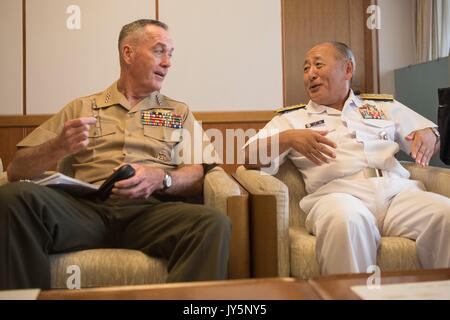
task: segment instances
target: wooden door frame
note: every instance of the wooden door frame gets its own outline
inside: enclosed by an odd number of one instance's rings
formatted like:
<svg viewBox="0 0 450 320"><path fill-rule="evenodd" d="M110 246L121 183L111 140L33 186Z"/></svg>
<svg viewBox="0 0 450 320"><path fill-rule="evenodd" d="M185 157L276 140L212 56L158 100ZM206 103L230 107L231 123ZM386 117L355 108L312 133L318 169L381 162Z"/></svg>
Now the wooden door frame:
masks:
<svg viewBox="0 0 450 320"><path fill-rule="evenodd" d="M379 33L377 29L371 30L366 27L364 30L364 41L365 71L365 84L367 92L375 93L379 93L380 83L379 54ZM285 20L285 0L281 0L280 5L281 3L282 41L282 75L283 101L283 105L287 106L287 95L286 72L285 74L286 66L286 26L287 22ZM363 15L363 21L367 21L367 8L371 5L379 5L377 0L363 0L363 12L360 13Z"/></svg>

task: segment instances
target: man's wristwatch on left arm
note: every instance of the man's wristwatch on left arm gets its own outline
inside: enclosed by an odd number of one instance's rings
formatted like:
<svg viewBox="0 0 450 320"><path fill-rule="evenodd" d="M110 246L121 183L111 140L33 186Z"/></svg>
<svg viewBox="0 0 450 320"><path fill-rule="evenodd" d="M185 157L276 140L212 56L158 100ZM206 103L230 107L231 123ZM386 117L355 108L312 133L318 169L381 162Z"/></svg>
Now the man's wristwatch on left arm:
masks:
<svg viewBox="0 0 450 320"><path fill-rule="evenodd" d="M166 171L164 171L163 185L164 186L163 191L165 191L171 187L173 182L172 180L172 176Z"/></svg>
<svg viewBox="0 0 450 320"><path fill-rule="evenodd" d="M436 144L440 142L440 134L437 127L432 127L430 128L436 137L436 141L435 145Z"/></svg>

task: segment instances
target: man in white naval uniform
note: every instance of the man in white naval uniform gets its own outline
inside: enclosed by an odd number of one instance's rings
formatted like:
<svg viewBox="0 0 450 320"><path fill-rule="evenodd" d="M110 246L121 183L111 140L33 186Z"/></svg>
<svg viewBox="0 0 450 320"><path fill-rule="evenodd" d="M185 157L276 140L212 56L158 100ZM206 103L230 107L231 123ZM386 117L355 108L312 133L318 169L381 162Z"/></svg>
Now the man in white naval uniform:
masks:
<svg viewBox="0 0 450 320"><path fill-rule="evenodd" d="M450 198L424 191L423 185L417 181L409 180L409 173L394 157L400 148L410 154L418 165L428 166L430 158L439 150L439 137L436 133L435 124L395 100L381 102L359 99L350 88L350 83L355 70L355 61L353 53L344 43L328 42L316 46L307 52L304 67L304 86L311 99L305 107L275 117L255 136L250 139L246 149L248 160L257 155L256 148L249 147L256 143L270 144L274 130L278 130L279 147L276 153L281 163L287 158L291 159L303 175L308 195L300 201L300 206L307 215L306 224L308 231L316 236L316 251L322 274L353 273L366 272L368 267L376 264L377 251L381 236L400 236L416 240L417 252L423 268L450 267Z"/></svg>

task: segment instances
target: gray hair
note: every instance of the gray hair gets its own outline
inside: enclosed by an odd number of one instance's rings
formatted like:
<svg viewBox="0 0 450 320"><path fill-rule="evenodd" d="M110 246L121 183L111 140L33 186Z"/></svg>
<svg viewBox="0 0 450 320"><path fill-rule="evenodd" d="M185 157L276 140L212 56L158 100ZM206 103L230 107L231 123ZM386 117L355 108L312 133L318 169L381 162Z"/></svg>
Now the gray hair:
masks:
<svg viewBox="0 0 450 320"><path fill-rule="evenodd" d="M119 51L125 38L149 25L152 25L160 27L167 31L168 29L168 25L162 22L157 20L147 19L141 19L130 23L122 27L122 28L119 35L118 43Z"/></svg>
<svg viewBox="0 0 450 320"><path fill-rule="evenodd" d="M345 44L341 42L334 41L326 42L326 43L331 45L335 48L338 55L338 58L345 60L349 60L352 62L353 66L353 73L355 72L356 68L356 62L354 54L350 48L350 47Z"/></svg>

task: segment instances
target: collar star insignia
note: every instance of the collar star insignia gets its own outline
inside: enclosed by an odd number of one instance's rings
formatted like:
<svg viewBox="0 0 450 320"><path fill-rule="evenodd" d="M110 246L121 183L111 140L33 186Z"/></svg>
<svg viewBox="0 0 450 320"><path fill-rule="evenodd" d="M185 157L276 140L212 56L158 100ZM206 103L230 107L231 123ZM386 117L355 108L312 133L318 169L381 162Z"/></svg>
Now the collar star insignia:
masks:
<svg viewBox="0 0 450 320"><path fill-rule="evenodd" d="M159 106L163 105L162 104L162 98L160 94L158 93L156 96L156 100Z"/></svg>
<svg viewBox="0 0 450 320"><path fill-rule="evenodd" d="M167 155L162 151L158 154L157 158L162 161L167 161L168 159L167 160Z"/></svg>
<svg viewBox="0 0 450 320"><path fill-rule="evenodd" d="M112 92L108 91L105 98L105 103L109 103L109 102L111 98L111 93Z"/></svg>

